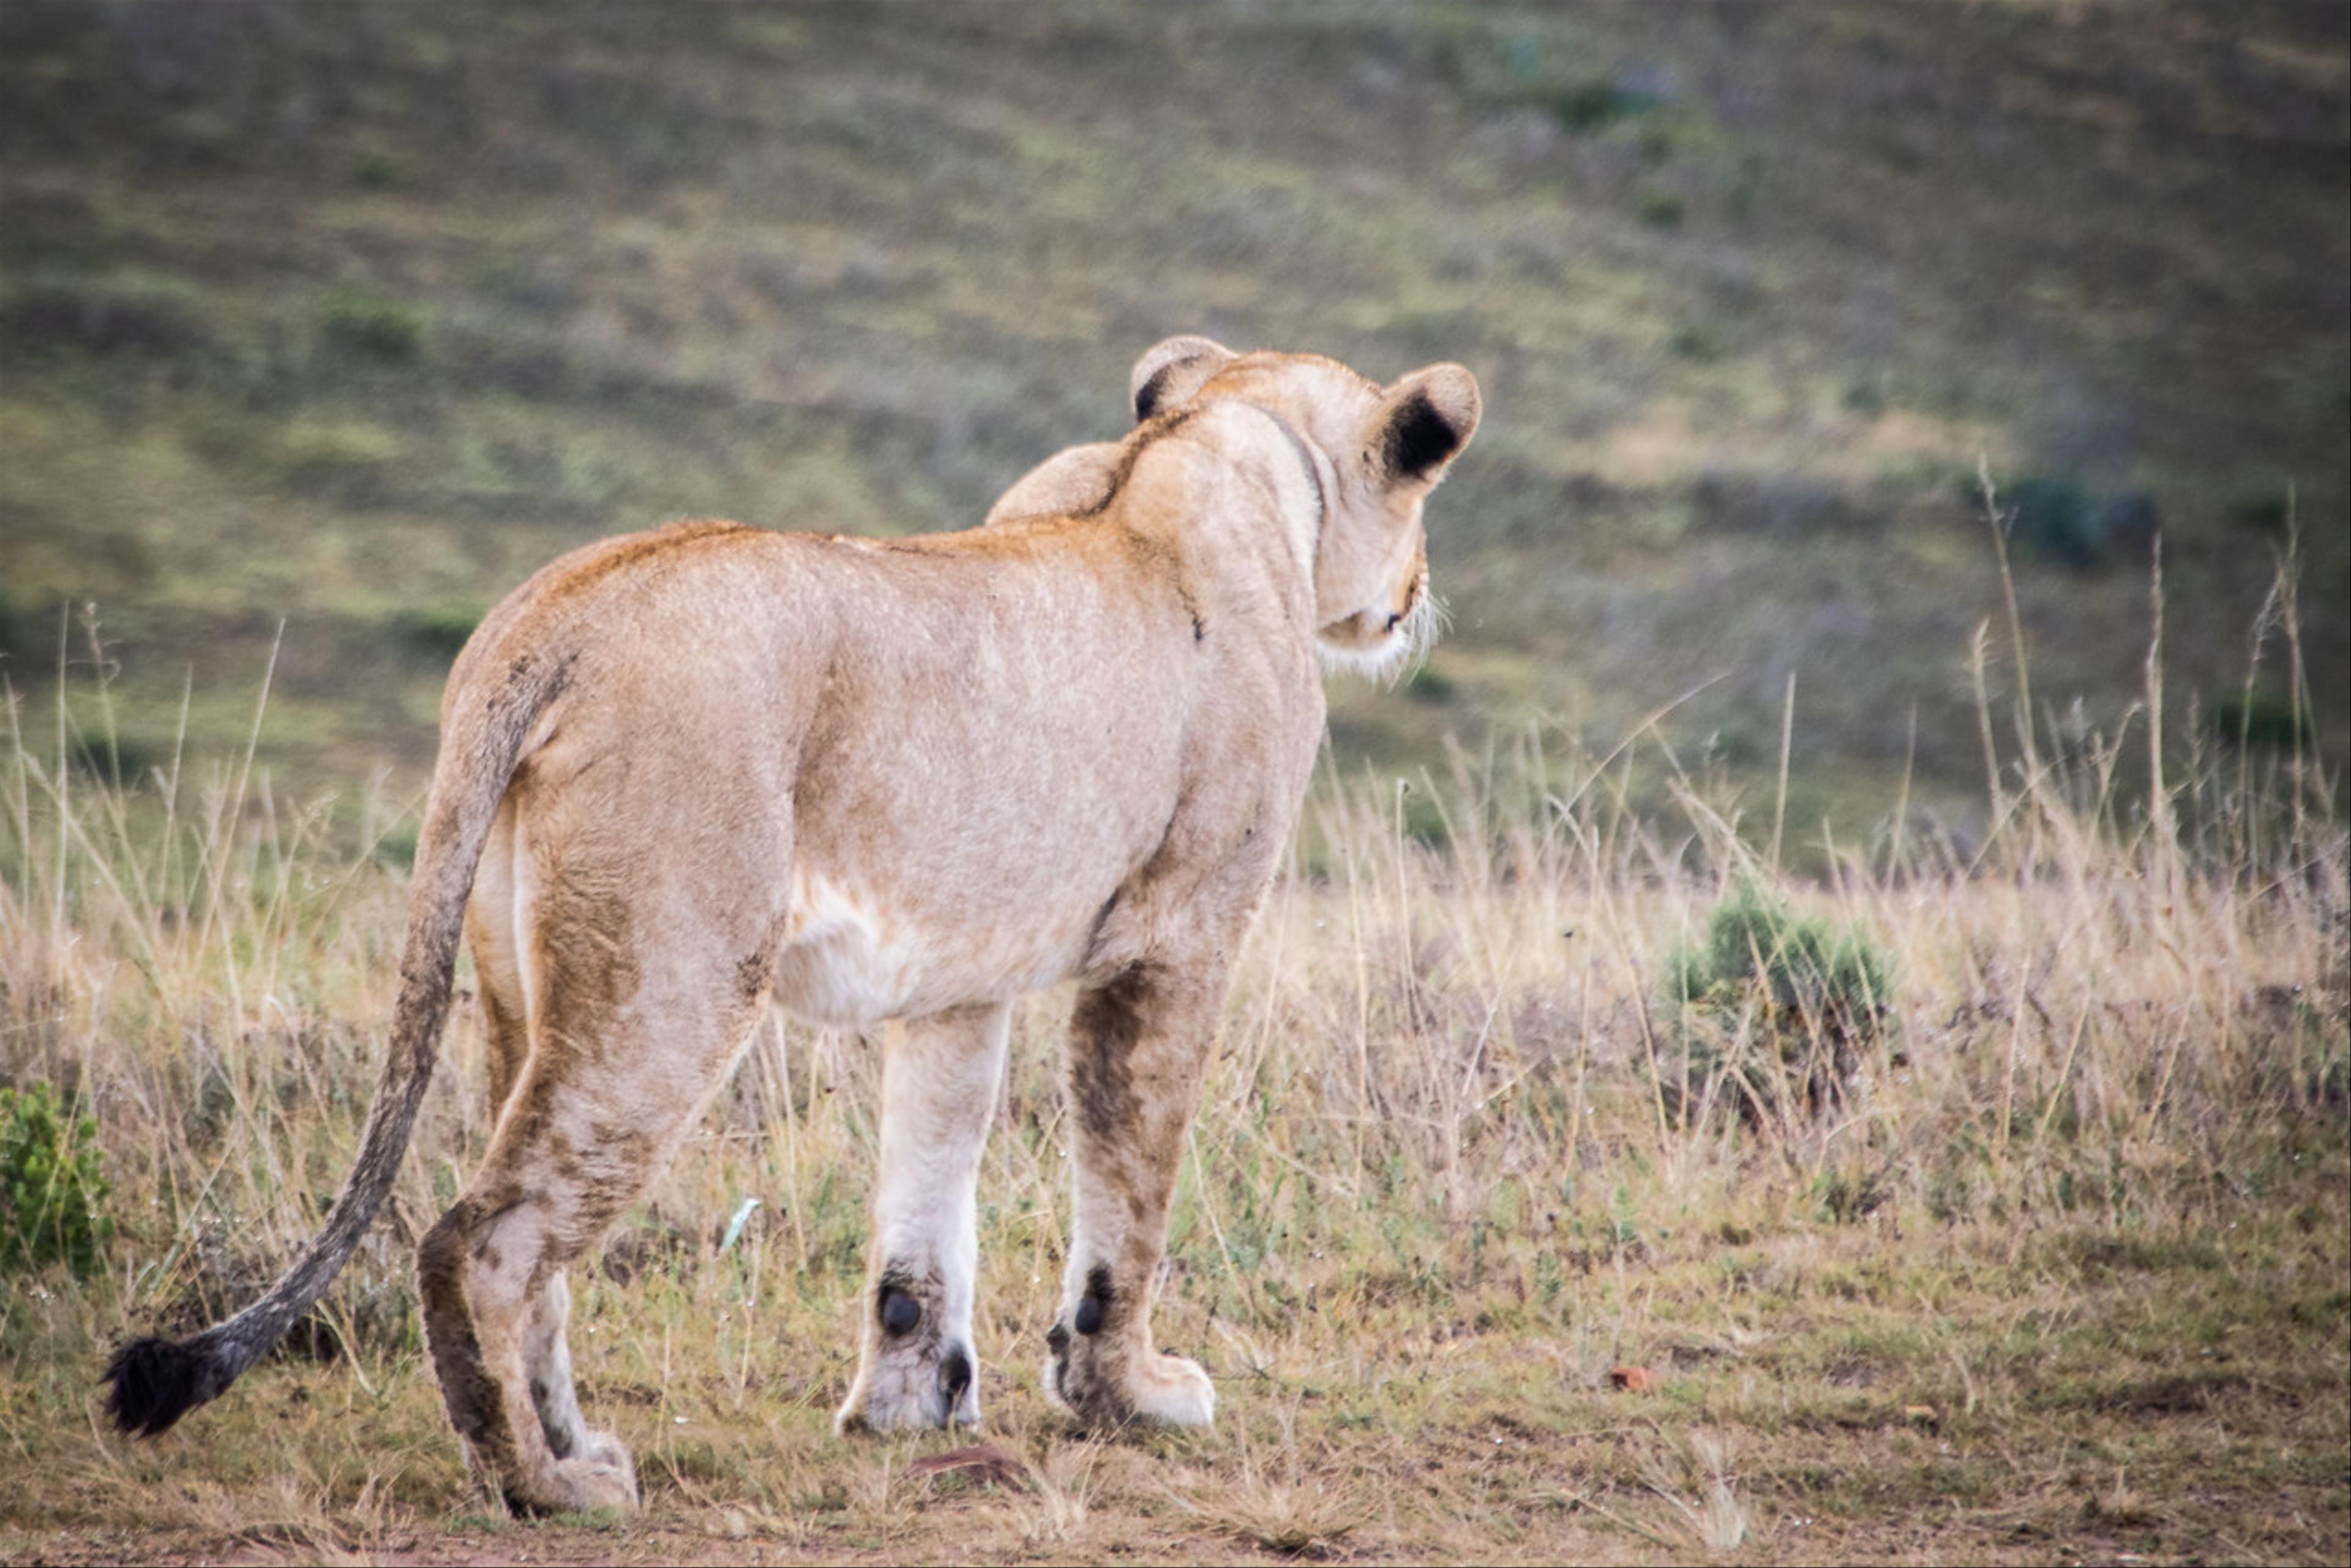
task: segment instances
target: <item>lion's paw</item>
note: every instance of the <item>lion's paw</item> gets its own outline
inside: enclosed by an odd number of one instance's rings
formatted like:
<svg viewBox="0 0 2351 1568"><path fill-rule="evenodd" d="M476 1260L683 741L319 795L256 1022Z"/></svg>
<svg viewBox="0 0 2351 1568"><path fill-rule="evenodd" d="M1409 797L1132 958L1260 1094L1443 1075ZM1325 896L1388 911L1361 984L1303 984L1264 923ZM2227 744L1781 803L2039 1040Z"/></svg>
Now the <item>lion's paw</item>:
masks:
<svg viewBox="0 0 2351 1568"><path fill-rule="evenodd" d="M1154 1353L1141 1358L1141 1364L1130 1366L1127 1393L1136 1419L1167 1427L1204 1427L1213 1425L1216 1399L1212 1382L1203 1367L1191 1359L1178 1355Z"/></svg>
<svg viewBox="0 0 2351 1568"><path fill-rule="evenodd" d="M588 1429L582 1433L577 1458L589 1463L611 1469L627 1477L632 1491L635 1485L632 1458L625 1445L611 1433Z"/></svg>
<svg viewBox="0 0 2351 1568"><path fill-rule="evenodd" d="M1098 1363L1087 1369L1077 1364L1068 1329L1057 1324L1047 1339L1053 1354L1042 1366L1042 1385L1051 1402L1069 1414L1089 1424L1112 1425L1132 1422L1176 1427L1213 1426L1216 1402L1213 1383L1198 1363L1180 1355L1146 1352L1131 1361L1117 1382L1105 1378Z"/></svg>
<svg viewBox="0 0 2351 1568"><path fill-rule="evenodd" d="M634 1513L640 1508L640 1495L632 1462L626 1448L608 1434L590 1433L581 1456L555 1461L541 1486L509 1491L507 1499L513 1511L525 1515L608 1511Z"/></svg>
<svg viewBox="0 0 2351 1568"><path fill-rule="evenodd" d="M835 1420L836 1434L878 1433L925 1427L978 1427L980 1416L975 1364L967 1348L953 1341L938 1348L910 1344L885 1347L862 1367Z"/></svg>

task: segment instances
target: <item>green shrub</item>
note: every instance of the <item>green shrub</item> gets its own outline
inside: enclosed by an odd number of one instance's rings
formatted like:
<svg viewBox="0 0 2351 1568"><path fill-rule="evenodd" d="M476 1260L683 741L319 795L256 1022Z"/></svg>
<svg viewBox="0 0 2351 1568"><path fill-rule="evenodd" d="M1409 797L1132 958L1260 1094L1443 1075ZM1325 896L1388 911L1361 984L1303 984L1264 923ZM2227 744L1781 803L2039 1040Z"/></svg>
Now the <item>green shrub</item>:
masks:
<svg viewBox="0 0 2351 1568"><path fill-rule="evenodd" d="M1528 89L1524 100L1548 111L1563 129L1575 133L1589 133L1605 129L1616 122L1646 115L1660 107L1661 94L1596 76L1583 76L1562 81L1540 83Z"/></svg>
<svg viewBox="0 0 2351 1568"><path fill-rule="evenodd" d="M1443 850L1450 844L1451 826L1442 806L1426 789L1415 788L1404 796L1400 819L1401 831L1407 838L1426 848Z"/></svg>
<svg viewBox="0 0 2351 1568"><path fill-rule="evenodd" d="M0 587L0 673L11 676L22 685L41 670L45 656L53 664L55 658L54 618L37 616L12 600L5 587Z"/></svg>
<svg viewBox="0 0 2351 1568"><path fill-rule="evenodd" d="M1884 384L1874 376L1865 376L1848 382L1841 397L1842 406L1848 411L1865 417L1874 418L1886 412L1890 401Z"/></svg>
<svg viewBox="0 0 2351 1568"><path fill-rule="evenodd" d="M2268 747L2284 750L2310 743L2313 737L2296 706L2268 689L2258 687L2224 695L2213 707L2212 728L2222 742L2250 747Z"/></svg>
<svg viewBox="0 0 2351 1568"><path fill-rule="evenodd" d="M404 870L413 867L417 845L418 825L412 817L384 830L377 839L372 849L373 858L381 863Z"/></svg>
<svg viewBox="0 0 2351 1568"><path fill-rule="evenodd" d="M415 359L422 346L424 322L419 310L396 301L348 296L329 305L321 324L329 343L384 361L402 361Z"/></svg>
<svg viewBox="0 0 2351 1568"><path fill-rule="evenodd" d="M1761 1124L1769 1113L1814 1113L1842 1102L1860 1063L1860 1047L1880 1036L1887 1017L1890 963L1861 933L1833 935L1825 922L1798 915L1778 894L1742 875L1711 913L1703 944L1674 954L1668 967L1668 1007L1679 1022L1690 1083L1699 1086L1719 1074L1746 1120Z"/></svg>
<svg viewBox="0 0 2351 1568"><path fill-rule="evenodd" d="M96 1144L97 1126L93 1117L68 1118L52 1085L37 1082L26 1091L0 1087L0 1273L26 1272L62 1261L78 1278L96 1273L114 1227L99 1208L111 1188L99 1172L103 1155Z"/></svg>
<svg viewBox="0 0 2351 1568"><path fill-rule="evenodd" d="M480 612L463 603L421 606L394 613L391 623L395 636L408 648L440 664L455 658L467 642L481 620Z"/></svg>
<svg viewBox="0 0 2351 1568"><path fill-rule="evenodd" d="M1721 360L1725 351L1721 340L1715 332L1704 327L1685 326L1675 329L1668 340L1668 348L1677 357L1700 363L1709 363Z"/></svg>
<svg viewBox="0 0 2351 1568"><path fill-rule="evenodd" d="M1432 664L1423 664L1415 669L1402 685L1403 694L1410 700L1441 707L1458 696L1458 683L1443 674Z"/></svg>
<svg viewBox="0 0 2351 1568"><path fill-rule="evenodd" d="M1677 197L1662 193L1647 193L1639 200L1638 212L1641 222L1647 226L1658 230L1671 230L1679 227L1685 214L1684 203Z"/></svg>
<svg viewBox="0 0 2351 1568"><path fill-rule="evenodd" d="M1833 939L1824 922L1798 916L1782 899L1750 877L1740 877L1710 915L1704 946L1677 955L1673 974L1679 998L1695 1004L1713 999L1748 1000L1750 993L1816 1020L1837 1019L1848 1026L1880 1010L1886 986L1886 962L1857 934Z"/></svg>
<svg viewBox="0 0 2351 1568"><path fill-rule="evenodd" d="M350 176L354 186L362 190L384 192L408 192L417 190L423 183L422 172L413 161L397 152L376 149L364 149L353 154L350 165Z"/></svg>
<svg viewBox="0 0 2351 1568"><path fill-rule="evenodd" d="M2230 499L2228 509L2232 519L2241 525L2266 532L2283 535L2295 512L2292 491L2282 485L2261 484L2243 487Z"/></svg>
<svg viewBox="0 0 2351 1568"><path fill-rule="evenodd" d="M356 421L298 420L287 424L276 438L277 465L287 482L298 488L337 496L355 505L373 498L384 489L386 474L403 451L398 434L381 426Z"/></svg>
<svg viewBox="0 0 2351 1568"><path fill-rule="evenodd" d="M2005 495L2011 538L2022 553L2077 567L2094 565L2102 552L2104 541L2094 526L2093 498L2082 486L2064 477L2032 476L2017 482Z"/></svg>

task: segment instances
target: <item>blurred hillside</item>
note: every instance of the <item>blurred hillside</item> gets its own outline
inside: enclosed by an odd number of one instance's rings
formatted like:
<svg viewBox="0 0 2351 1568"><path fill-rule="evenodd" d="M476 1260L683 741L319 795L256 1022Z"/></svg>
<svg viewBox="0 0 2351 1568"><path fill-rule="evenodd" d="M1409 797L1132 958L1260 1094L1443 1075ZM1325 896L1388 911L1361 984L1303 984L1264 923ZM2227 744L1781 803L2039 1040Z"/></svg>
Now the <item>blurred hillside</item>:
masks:
<svg viewBox="0 0 2351 1568"><path fill-rule="evenodd" d="M2039 699L2111 727L2137 693L2147 630L2147 538L2163 534L2171 711L2187 735L2238 694L2290 513L2302 525L2304 642L2325 744L2341 756L2351 682L2351 111L2341 5L1188 6L96 5L8 0L0 26L0 638L17 689L54 687L61 606L97 604L129 769L169 759L185 678L193 742L238 742L282 618L264 757L297 785L422 779L445 662L481 611L551 554L593 536L693 514L820 531L897 532L966 526L1034 461L1121 429L1125 366L1167 332L1330 352L1376 376L1458 358L1487 388L1489 423L1434 507L1432 558L1455 627L1429 666L1398 694L1332 686L1341 759L1442 766L1442 744L1553 721L1612 745L1643 715L1720 675L1662 727L1684 759L1771 787L1788 678L1795 676L1793 839L1827 815L1860 832L1894 800L1914 732L1918 799L1963 821L1983 782L1967 647L2001 598L1973 475L1980 452L2020 507L2014 539ZM2282 697L2285 655L2273 638L2259 679Z"/></svg>

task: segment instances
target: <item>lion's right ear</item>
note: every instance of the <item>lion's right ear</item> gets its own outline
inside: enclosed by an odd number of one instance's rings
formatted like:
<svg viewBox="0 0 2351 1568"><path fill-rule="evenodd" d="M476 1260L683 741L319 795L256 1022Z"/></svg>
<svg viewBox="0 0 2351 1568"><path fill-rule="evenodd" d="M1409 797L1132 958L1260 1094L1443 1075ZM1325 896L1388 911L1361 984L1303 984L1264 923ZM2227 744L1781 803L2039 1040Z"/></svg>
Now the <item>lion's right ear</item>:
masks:
<svg viewBox="0 0 2351 1568"><path fill-rule="evenodd" d="M1481 416L1481 397L1473 373L1458 364L1444 363L1426 367L1400 379L1385 390L1367 443L1391 484L1423 483L1433 486L1472 436Z"/></svg>
<svg viewBox="0 0 2351 1568"><path fill-rule="evenodd" d="M1154 413L1185 401L1223 366L1236 357L1231 350L1206 337L1176 336L1164 340L1138 358L1130 377L1130 396L1138 423L1150 418Z"/></svg>

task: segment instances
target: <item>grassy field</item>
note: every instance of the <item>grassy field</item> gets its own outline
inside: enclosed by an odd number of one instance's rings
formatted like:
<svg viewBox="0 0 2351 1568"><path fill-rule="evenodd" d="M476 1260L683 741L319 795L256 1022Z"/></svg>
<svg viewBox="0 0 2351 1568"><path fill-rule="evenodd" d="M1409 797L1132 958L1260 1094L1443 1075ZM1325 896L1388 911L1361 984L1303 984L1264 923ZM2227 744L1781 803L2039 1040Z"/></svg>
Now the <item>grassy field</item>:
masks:
<svg viewBox="0 0 2351 1568"><path fill-rule="evenodd" d="M2336 5L820 7L8 4L0 29L0 1091L56 1094L61 1129L16 1099L0 1121L0 1561L2351 1561L2351 55ZM1115 433L1134 354L1182 330L1334 353L1378 375L1456 358L1479 375L1488 419L1431 511L1433 571L1454 623L1431 662L1395 691L1335 684L1331 751L1230 1006L1177 1204L1159 1332L1218 1379L1219 1425L1192 1437L1073 1434L1038 1389L1068 1204L1056 1062L1065 996L1024 1008L982 1184L981 1382L995 1470L927 1465L969 1437L837 1441L871 1192L877 1066L872 1044L773 1019L695 1142L573 1285L582 1399L636 1448L645 1514L517 1523L471 1491L422 1348L411 1252L485 1147L479 1025L462 1009L391 1207L319 1314L222 1401L150 1445L101 1429L95 1374L127 1333L192 1328L248 1301L309 1236L349 1164L379 1066L438 684L483 610L560 549L681 514L880 534L959 526L1051 450ZM63 1152L89 1203L21 1257L33 1157Z"/></svg>
<svg viewBox="0 0 2351 1568"><path fill-rule="evenodd" d="M2109 729L2137 691L2147 521L2165 532L2177 702L2217 733L2290 519L2300 521L2314 585L2351 572L2351 63L2336 5L1732 5L815 7L13 4L0 24L0 646L21 690L46 703L62 624L92 605L131 695L119 741L139 773L167 758L186 682L189 733L217 751L244 743L248 685L284 627L261 762L303 791L422 778L445 660L474 619L544 559L589 538L683 516L884 534L968 525L1031 463L1121 427L1126 366L1171 331L1332 353L1381 377L1451 358L1479 374L1489 416L1437 507L1432 562L1456 625L1407 704L1341 695L1338 755L1409 775L1454 734L1474 747L1537 722L1604 749L1654 708L1711 681L1662 723L1676 746L1769 784L1788 680L1796 679L1790 861L1818 871L1816 822L1865 831L1909 768L1914 804L1982 836L1966 639L2002 605L1973 495L1978 456L2020 497L2019 599L2046 692ZM2351 741L2351 602L2313 593L2304 638L2317 721L2335 757ZM2264 713L2287 695L2274 657L2257 672Z"/></svg>
<svg viewBox="0 0 2351 1568"><path fill-rule="evenodd" d="M1399 790L1326 775L1233 997L1177 1203L1159 1331L1211 1366L1222 1400L1213 1434L1088 1437L1067 1429L1038 1390L1066 1207L1055 1049L1065 998L1024 1010L983 1178L980 1357L996 1474L921 1467L967 1437L836 1441L828 1426L852 1365L878 1077L869 1043L773 1020L697 1138L578 1281L573 1335L584 1402L637 1448L645 1515L509 1522L471 1491L422 1354L408 1246L455 1194L486 1139L476 1024L457 1024L385 1221L290 1348L160 1442L131 1445L100 1429L93 1377L108 1346L134 1327L193 1327L252 1295L308 1236L351 1155L390 1003L404 872L325 808L255 796L249 756L181 765L152 792L92 783L19 731L0 785L0 1043L11 1082L62 1084L104 1164L89 1266L19 1274L0 1301L0 1452L11 1457L0 1559L58 1561L907 1560L2341 1561L2351 1549L2351 865L2331 783L2304 766L2253 780L2217 751L2168 779L2152 824L2112 792L2121 737L2050 756L2008 708L1984 709L2001 828L1972 852L1930 838L1851 846L1824 882L1791 878L1650 730L1596 758L1537 732ZM1680 802L1667 820L1631 811L1645 772ZM1442 850L1405 827L1417 798L1447 825Z"/></svg>

